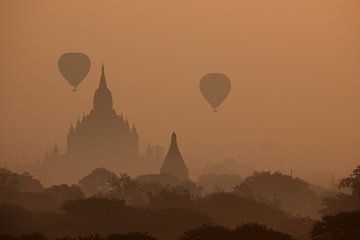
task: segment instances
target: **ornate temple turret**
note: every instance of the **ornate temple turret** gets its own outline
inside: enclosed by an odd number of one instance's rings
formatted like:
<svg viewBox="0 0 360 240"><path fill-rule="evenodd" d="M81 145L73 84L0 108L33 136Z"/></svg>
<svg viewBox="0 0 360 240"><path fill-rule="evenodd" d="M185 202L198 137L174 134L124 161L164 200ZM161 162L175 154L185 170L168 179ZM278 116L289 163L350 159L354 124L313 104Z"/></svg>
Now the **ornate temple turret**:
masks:
<svg viewBox="0 0 360 240"><path fill-rule="evenodd" d="M138 135L137 130L135 124L133 124L131 132L133 133L131 134Z"/></svg>
<svg viewBox="0 0 360 240"><path fill-rule="evenodd" d="M171 137L171 143L169 149L162 166L160 170L160 174L167 174L172 175L177 177L181 180L184 181L189 180L188 170L182 157L178 147L176 133L174 132Z"/></svg>
<svg viewBox="0 0 360 240"><path fill-rule="evenodd" d="M75 131L74 130L72 123L69 129L69 134L71 134Z"/></svg>
<svg viewBox="0 0 360 240"><path fill-rule="evenodd" d="M55 141L54 147L52 153L53 156L60 156L60 152L57 144Z"/></svg>
<svg viewBox="0 0 360 240"><path fill-rule="evenodd" d="M44 158L46 160L56 160L60 158L60 152L56 142L55 143L53 149L49 155L49 153L47 150Z"/></svg>
<svg viewBox="0 0 360 240"><path fill-rule="evenodd" d="M81 123L79 119L78 118L75 129L79 129Z"/></svg>
<svg viewBox="0 0 360 240"><path fill-rule="evenodd" d="M127 117L125 120L125 127L127 131L130 131L130 127Z"/></svg>

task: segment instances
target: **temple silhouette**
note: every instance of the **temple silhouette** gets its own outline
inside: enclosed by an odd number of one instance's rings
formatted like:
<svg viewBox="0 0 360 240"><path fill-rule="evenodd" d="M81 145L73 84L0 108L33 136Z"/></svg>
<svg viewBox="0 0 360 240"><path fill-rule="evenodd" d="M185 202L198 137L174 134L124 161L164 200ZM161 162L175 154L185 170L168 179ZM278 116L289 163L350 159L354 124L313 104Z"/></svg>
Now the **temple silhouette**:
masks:
<svg viewBox="0 0 360 240"><path fill-rule="evenodd" d="M138 156L138 142L139 136L134 125L130 127L128 120L123 117L118 115L113 108L113 101L111 92L107 85L105 77L104 66L102 66L101 76L99 86L95 93L93 101L93 108L88 115L84 115L81 121L79 120L74 128L71 124L71 126L67 138L67 151L66 155L70 157L81 158L91 158L104 159L101 161L119 161L123 158L132 158Z"/></svg>
<svg viewBox="0 0 360 240"><path fill-rule="evenodd" d="M188 168L186 166L178 147L177 141L177 137L175 132L173 132L171 137L171 141L170 146L162 166L160 170L160 174L168 175L172 175L178 178L179 180L184 181L189 180Z"/></svg>
<svg viewBox="0 0 360 240"><path fill-rule="evenodd" d="M56 142L53 149L50 153L46 152L43 163L38 173L50 182L58 182L57 176L59 172L67 172L67 176L69 180L75 181L85 174L87 174L95 168L104 167L117 172L131 172L141 168L150 172L157 172L164 175L171 175L176 177L181 181L185 181L189 180L188 170L183 159L178 147L175 131L172 135L170 146L167 155L162 162L162 149L159 145L151 146L149 145L143 156L139 152L139 137L135 125L130 126L129 121L121 114L119 116L113 108L113 100L111 91L108 87L105 75L104 64L101 70L99 86L95 92L93 100L93 107L89 113L78 120L75 125L71 125L67 137L67 148L64 154L61 153Z"/></svg>
<svg viewBox="0 0 360 240"><path fill-rule="evenodd" d="M51 153L46 153L45 158L45 162L61 161L66 162L71 161L72 164L86 164L87 166L96 167L102 166L112 168L116 168L120 165L124 166L124 164L131 160L137 159L139 155L139 137L135 125L130 126L129 122L122 114L118 115L113 108L113 101L112 94L107 85L105 75L104 64L102 67L99 86L95 92L93 100L93 107L89 114L83 115L82 119L77 121L76 125L71 125L67 137L67 150L62 156L56 143Z"/></svg>

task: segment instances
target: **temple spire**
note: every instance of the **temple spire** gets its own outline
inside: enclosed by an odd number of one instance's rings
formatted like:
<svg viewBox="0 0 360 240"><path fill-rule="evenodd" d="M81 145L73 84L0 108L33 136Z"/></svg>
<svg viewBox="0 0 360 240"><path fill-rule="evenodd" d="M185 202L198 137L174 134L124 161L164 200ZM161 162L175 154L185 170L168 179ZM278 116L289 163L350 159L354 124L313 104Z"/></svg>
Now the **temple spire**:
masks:
<svg viewBox="0 0 360 240"><path fill-rule="evenodd" d="M177 140L176 134L177 133L173 132L171 138L171 145L173 145L177 147L177 141L176 138Z"/></svg>
<svg viewBox="0 0 360 240"><path fill-rule="evenodd" d="M111 111L113 106L112 95L110 90L107 86L106 80L105 77L104 65L102 65L102 68L100 80L98 89L95 92L93 103L94 108L93 109L93 110L98 111Z"/></svg>
<svg viewBox="0 0 360 240"><path fill-rule="evenodd" d="M104 64L102 64L101 79L100 78L99 88L107 88L106 78L105 77Z"/></svg>
<svg viewBox="0 0 360 240"><path fill-rule="evenodd" d="M171 141L169 149L169 153L171 150L171 152L175 152L177 154L181 156L181 154L178 147L177 141L177 137L175 132L173 132L171 136Z"/></svg>
<svg viewBox="0 0 360 240"><path fill-rule="evenodd" d="M188 170L182 157L178 147L177 141L177 137L175 132L173 132L171 137L171 141L169 149L162 166L160 170L160 174L169 174L174 176L178 178L182 181L185 181L189 179Z"/></svg>

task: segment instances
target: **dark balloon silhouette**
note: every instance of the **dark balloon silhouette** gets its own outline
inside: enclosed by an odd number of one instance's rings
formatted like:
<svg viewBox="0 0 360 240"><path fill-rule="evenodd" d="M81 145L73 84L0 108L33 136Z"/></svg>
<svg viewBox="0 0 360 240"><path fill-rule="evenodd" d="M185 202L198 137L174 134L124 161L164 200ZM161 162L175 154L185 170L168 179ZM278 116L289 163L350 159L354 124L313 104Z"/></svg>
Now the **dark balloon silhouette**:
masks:
<svg viewBox="0 0 360 240"><path fill-rule="evenodd" d="M221 73L209 73L207 74L201 78L200 83L200 90L201 92L204 97L213 108L214 112L217 112L217 109L226 98L228 95L231 89L231 83L229 78L225 75Z"/></svg>
<svg viewBox="0 0 360 240"><path fill-rule="evenodd" d="M62 55L59 59L58 64L59 69L64 78L73 86L73 91L76 91L76 88L87 75L90 69L90 65L91 65L89 57L86 54L73 52L71 53L66 53Z"/></svg>

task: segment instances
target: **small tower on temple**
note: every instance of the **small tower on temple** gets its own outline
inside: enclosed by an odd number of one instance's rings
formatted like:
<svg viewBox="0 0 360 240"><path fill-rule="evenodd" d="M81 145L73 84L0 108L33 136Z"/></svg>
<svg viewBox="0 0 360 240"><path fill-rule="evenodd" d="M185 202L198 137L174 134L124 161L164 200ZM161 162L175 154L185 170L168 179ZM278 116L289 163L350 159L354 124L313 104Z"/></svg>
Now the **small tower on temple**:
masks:
<svg viewBox="0 0 360 240"><path fill-rule="evenodd" d="M338 189L338 184L337 186L335 178L334 173L332 173L329 186L330 190L335 191L339 190Z"/></svg>
<svg viewBox="0 0 360 240"><path fill-rule="evenodd" d="M47 151L45 156L45 160L56 160L60 158L60 152L57 144L55 141L54 147L51 153L49 155L49 152Z"/></svg>
<svg viewBox="0 0 360 240"><path fill-rule="evenodd" d="M177 139L176 134L174 131L171 137L171 143L169 149L162 166L160 170L160 174L167 174L172 175L179 178L180 180L184 181L189 180L188 168L187 168L179 150L177 143Z"/></svg>
<svg viewBox="0 0 360 240"><path fill-rule="evenodd" d="M55 141L54 147L52 153L53 156L59 157L60 156L60 152L57 144Z"/></svg>

